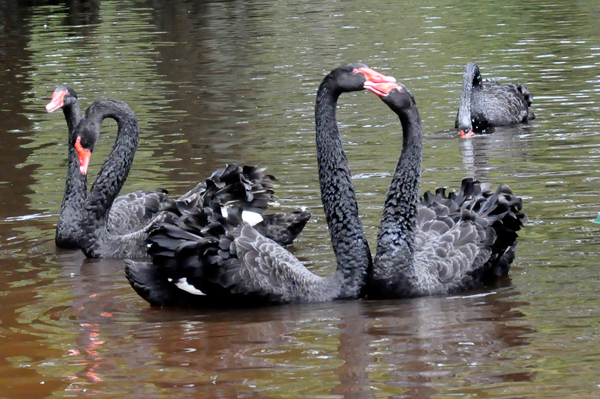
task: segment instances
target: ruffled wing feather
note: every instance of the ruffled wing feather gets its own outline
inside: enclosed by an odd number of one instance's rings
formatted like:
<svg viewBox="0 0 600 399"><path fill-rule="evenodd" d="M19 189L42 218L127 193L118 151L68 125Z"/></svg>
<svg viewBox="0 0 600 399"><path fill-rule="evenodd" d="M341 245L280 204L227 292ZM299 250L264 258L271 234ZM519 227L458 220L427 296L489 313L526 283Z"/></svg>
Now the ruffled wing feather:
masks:
<svg viewBox="0 0 600 399"><path fill-rule="evenodd" d="M415 252L413 262L419 280L417 285L421 295L443 294L471 288L486 283L499 276L507 273L514 256L517 234L526 219L525 215L521 212L522 200L514 196L508 185L502 184L493 192L489 184L482 184L471 179L464 179L460 191L456 194L452 193L446 196L444 189L438 189L435 194L426 192L418 212L415 239Z"/></svg>

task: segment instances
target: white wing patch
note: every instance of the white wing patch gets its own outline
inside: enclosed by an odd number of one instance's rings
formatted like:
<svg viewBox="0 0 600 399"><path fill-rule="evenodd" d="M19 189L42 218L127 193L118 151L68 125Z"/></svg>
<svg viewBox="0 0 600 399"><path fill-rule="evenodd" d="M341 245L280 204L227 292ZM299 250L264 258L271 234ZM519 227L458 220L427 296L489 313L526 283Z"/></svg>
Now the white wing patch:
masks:
<svg viewBox="0 0 600 399"><path fill-rule="evenodd" d="M241 214L242 221L249 225L253 226L263 221L263 218L261 214L253 211L243 210ZM221 208L221 214L224 218L228 218L229 213L226 205Z"/></svg>
<svg viewBox="0 0 600 399"><path fill-rule="evenodd" d="M194 295L206 295L206 294L196 288L192 285L187 282L187 278L183 278L179 279L175 284L178 288Z"/></svg>
<svg viewBox="0 0 600 399"><path fill-rule="evenodd" d="M259 213L245 210L243 210L241 215L243 221L251 226L253 226L263 221L263 218Z"/></svg>

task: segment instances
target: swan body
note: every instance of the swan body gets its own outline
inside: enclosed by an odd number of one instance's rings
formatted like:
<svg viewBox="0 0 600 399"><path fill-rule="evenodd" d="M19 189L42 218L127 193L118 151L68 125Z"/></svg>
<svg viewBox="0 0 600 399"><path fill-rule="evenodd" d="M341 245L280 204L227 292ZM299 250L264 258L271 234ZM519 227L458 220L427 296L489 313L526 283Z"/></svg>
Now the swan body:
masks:
<svg viewBox="0 0 600 399"><path fill-rule="evenodd" d="M288 251L259 232L256 228L230 217L225 220L221 211L213 206L199 207L179 218L167 217L148 238L153 263L126 261L126 275L134 290L149 303L156 306L200 306L226 304L274 304L304 302L319 302L337 299L356 298L362 295L368 271L372 264L369 247L361 225L349 168L340 137L336 117L337 98L344 92L363 90L366 82L396 81L361 64L353 64L333 70L324 78L318 90L315 109L317 155L322 199L337 264L336 272L323 278L312 273Z"/></svg>
<svg viewBox="0 0 600 399"><path fill-rule="evenodd" d="M461 101L454 127L459 129L463 137L472 134L473 132L484 133L491 127L523 123L536 118L530 107L534 97L523 84L515 84L509 83L501 84L494 81L483 81L478 65L470 61L466 66L463 77L463 88L461 96Z"/></svg>
<svg viewBox="0 0 600 399"><path fill-rule="evenodd" d="M449 294L483 285L507 273L514 258L517 234L527 218L522 212L522 201L503 183L494 191L489 184L469 179L464 179L458 193L446 194L444 189L438 189L435 194L427 191L423 197L419 198L422 149L421 121L414 98L404 85L394 83L374 85L367 84L366 89L375 93L399 116L403 132L402 151L386 199L379 229L377 250L372 271L369 276L366 295L370 298L397 298Z"/></svg>
<svg viewBox="0 0 600 399"><path fill-rule="evenodd" d="M89 151L80 146L85 172L82 172L79 155L76 149L77 139L75 129L81 121L79 104L75 91L69 86L61 85L54 91L51 102L45 107L50 113L62 107L69 130L68 172L65 193L56 231L56 245L63 248L82 248L82 230L80 221L87 199L87 167L91 153L98 139L100 126L104 117L116 117L108 112L105 116L100 114L100 109L109 107L114 108L112 112L119 112L118 107L123 107L122 114L124 128L120 132L131 131L132 137L137 135L137 121L133 112L126 104L105 99L103 105L97 104L89 110L84 119L90 118L94 121L84 121L80 132L86 129L84 135ZM102 248L86 253L93 257L146 257L144 247L145 231L158 220L157 217L163 212L175 209L175 201L169 197L166 190L161 189L154 191L141 190L117 197L110 207L105 227L107 237L122 237L131 248L118 248L119 242L114 244L114 248L110 250L102 244L97 244ZM302 230L310 218L310 212L300 211L289 213L278 213L267 215L256 227L267 236L284 245L290 244ZM203 183L200 184L178 199L193 204L193 197L204 189ZM110 166L106 165L106 173L111 174L122 185L126 176L117 178L118 170L111 170ZM133 157L137 144L127 152L126 156ZM97 239L91 236L84 242L88 245ZM222 171L216 171L212 177L218 181L218 174Z"/></svg>

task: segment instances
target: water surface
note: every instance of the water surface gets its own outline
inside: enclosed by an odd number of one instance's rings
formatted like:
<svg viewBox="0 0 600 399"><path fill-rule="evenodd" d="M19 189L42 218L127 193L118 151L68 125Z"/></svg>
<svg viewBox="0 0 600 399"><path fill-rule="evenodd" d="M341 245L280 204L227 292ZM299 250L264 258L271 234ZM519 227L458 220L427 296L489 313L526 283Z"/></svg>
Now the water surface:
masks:
<svg viewBox="0 0 600 399"><path fill-rule="evenodd" d="M596 138L600 124L600 31L596 19L600 6L592 2L475 2L460 4L435 0L391 5L383 1L362 2L172 1L167 3L128 0L27 6L11 1L0 4L0 85L0 150L3 155L0 171L0 352L1 398L95 397L410 398L595 398L599 396L598 235L598 225L591 223L600 208L600 141ZM357 60L396 77L415 94L424 126L423 190L440 186L457 187L465 176L508 185L523 198L529 222L522 232L511 276L492 287L458 296L388 301L356 301L237 310L185 310L152 308L127 285L121 261L85 259L81 253L55 249L53 238L66 175L66 127L62 113L47 114L44 108L57 84L68 83L76 89L84 106L103 96L127 101L140 118L141 142L124 192L162 187L181 194L226 162L261 164L280 179L277 189L282 210L294 210L306 205L314 217L292 249L316 274L328 275L335 267L320 202L314 144L313 98L322 76L333 68ZM379 214L402 141L398 119L370 93L342 96L338 115L367 234L374 248ZM535 122L460 141L453 127L460 92L463 67L469 60L479 63L484 77L525 83L534 95ZM97 171L115 139L116 125L107 121L91 166L91 176Z"/></svg>

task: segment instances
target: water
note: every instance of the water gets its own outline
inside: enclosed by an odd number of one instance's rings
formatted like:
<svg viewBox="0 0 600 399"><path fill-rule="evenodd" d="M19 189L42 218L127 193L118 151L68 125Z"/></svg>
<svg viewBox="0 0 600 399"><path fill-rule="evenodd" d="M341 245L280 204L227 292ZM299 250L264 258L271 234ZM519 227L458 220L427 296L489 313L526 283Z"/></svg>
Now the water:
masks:
<svg viewBox="0 0 600 399"><path fill-rule="evenodd" d="M475 2L458 6L451 2L361 2L173 1L166 3L130 0L27 6L11 1L0 3L0 55L0 153L0 299L0 396L6 398L95 397L391 398L597 398L600 390L599 372L598 225L592 223L600 209L600 145L596 137L599 129L600 53L599 4L592 2ZM238 310L152 309L132 291L124 277L122 261L85 259L80 253L55 249L53 237L66 175L66 126L62 115L43 110L57 84L72 84L85 106L101 96L127 101L140 117L141 144L124 191L161 187L180 194L226 162L261 164L278 177L281 208L289 210L307 206L314 216L292 250L317 274L327 275L335 268L319 197L314 144L313 97L324 74L335 67L358 60L397 78L415 94L425 128L422 190L441 186L458 187L463 177L472 176L496 184L506 182L523 198L529 222L522 232L511 276L493 287L461 296L375 302L357 301ZM394 115L370 93L344 94L338 115L368 237L374 246L379 213L400 148L400 127ZM535 121L528 125L496 129L491 135L460 141L453 127L465 63L478 62L485 77L525 83L534 95ZM106 122L90 170L96 173L114 141L116 125Z"/></svg>

